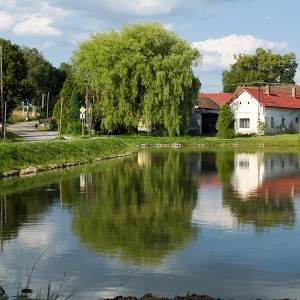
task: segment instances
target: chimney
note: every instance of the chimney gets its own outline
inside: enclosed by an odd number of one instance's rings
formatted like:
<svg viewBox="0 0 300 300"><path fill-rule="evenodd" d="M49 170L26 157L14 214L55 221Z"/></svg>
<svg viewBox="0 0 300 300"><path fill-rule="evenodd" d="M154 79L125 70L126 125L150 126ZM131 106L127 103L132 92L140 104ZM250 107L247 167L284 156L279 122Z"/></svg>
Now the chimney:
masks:
<svg viewBox="0 0 300 300"><path fill-rule="evenodd" d="M292 98L296 98L296 87L292 87Z"/></svg>
<svg viewBox="0 0 300 300"><path fill-rule="evenodd" d="M270 94L270 86L268 83L266 86L265 94L269 96Z"/></svg>

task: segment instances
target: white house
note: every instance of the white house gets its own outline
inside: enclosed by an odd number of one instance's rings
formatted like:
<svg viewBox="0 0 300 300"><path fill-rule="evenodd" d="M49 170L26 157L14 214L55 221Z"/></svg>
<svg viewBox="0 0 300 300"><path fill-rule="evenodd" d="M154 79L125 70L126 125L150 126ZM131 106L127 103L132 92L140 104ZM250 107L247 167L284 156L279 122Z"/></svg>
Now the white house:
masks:
<svg viewBox="0 0 300 300"><path fill-rule="evenodd" d="M265 126L264 134L299 133L300 107L300 97L297 93L296 86L290 87L288 92L287 87L274 87L273 89L268 85L264 87L243 88L233 96L229 104L233 113L235 120L235 131L246 134L258 133L258 121L262 122Z"/></svg>

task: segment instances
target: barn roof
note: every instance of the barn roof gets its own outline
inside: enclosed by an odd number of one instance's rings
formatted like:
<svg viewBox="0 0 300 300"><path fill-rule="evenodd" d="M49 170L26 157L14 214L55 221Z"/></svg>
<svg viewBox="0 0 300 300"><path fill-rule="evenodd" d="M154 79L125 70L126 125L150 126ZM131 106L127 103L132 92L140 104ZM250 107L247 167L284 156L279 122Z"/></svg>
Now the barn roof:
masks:
<svg viewBox="0 0 300 300"><path fill-rule="evenodd" d="M198 108L205 109L210 109L219 110L219 109L222 104L229 103L231 98L232 98L233 93L199 93L198 96Z"/></svg>

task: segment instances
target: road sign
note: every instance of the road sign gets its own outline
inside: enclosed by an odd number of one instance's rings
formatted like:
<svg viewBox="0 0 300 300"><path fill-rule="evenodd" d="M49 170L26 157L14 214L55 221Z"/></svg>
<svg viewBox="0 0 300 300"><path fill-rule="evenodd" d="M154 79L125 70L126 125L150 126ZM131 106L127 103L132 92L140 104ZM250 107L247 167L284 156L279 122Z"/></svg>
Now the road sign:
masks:
<svg viewBox="0 0 300 300"><path fill-rule="evenodd" d="M81 106L80 111L82 114L85 113L86 110L83 106L82 108Z"/></svg>

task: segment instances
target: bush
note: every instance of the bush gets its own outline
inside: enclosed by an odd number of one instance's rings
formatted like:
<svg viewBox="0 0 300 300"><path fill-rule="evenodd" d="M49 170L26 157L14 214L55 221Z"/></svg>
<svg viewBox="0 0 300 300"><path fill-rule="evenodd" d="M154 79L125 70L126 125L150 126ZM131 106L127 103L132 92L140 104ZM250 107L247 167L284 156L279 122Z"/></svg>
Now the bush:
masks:
<svg viewBox="0 0 300 300"><path fill-rule="evenodd" d="M82 134L82 121L79 120L79 121L68 123L68 125L66 131L67 134L73 134L78 135ZM83 125L84 127L84 134L85 134L89 133L87 132L87 128L85 124Z"/></svg>
<svg viewBox="0 0 300 300"><path fill-rule="evenodd" d="M216 125L216 129L218 130L217 135L218 138L222 138L229 139L234 137L235 136L235 132L234 128L235 120L233 116L232 112L228 104L223 104L225 105L221 105L219 114L218 119Z"/></svg>

